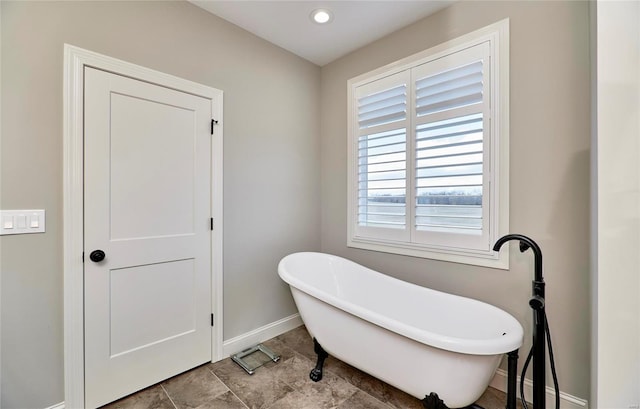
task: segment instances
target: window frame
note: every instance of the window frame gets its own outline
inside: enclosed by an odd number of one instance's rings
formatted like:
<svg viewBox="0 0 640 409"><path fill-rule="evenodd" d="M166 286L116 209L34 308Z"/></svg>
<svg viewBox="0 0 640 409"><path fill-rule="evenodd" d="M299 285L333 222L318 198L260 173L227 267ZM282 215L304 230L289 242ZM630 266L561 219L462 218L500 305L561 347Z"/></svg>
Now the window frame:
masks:
<svg viewBox="0 0 640 409"><path fill-rule="evenodd" d="M496 239L509 232L509 19L498 22L382 67L348 80L348 230L347 243L348 247L496 268L509 269L509 252L494 252L491 248ZM483 139L490 144L485 159L483 173L489 172L490 189L483 193L483 212L487 207L489 216L487 242L476 248L469 248L454 239L441 243L412 243L409 232L416 216L408 218L403 234L394 233L385 237L384 228L381 234L367 235L358 224L358 158L359 140L358 111L356 92L358 88L413 69L425 64L483 43L489 43L490 69L488 75L490 94L489 100L491 115L488 125L483 126L486 134ZM406 205L408 215L414 215L410 208L415 204L409 202L409 190L415 188L408 169L415 166L414 146L416 129L414 101L415 79L409 74L410 81L407 85L407 123L406 130L407 146ZM368 228L371 232L377 228Z"/></svg>

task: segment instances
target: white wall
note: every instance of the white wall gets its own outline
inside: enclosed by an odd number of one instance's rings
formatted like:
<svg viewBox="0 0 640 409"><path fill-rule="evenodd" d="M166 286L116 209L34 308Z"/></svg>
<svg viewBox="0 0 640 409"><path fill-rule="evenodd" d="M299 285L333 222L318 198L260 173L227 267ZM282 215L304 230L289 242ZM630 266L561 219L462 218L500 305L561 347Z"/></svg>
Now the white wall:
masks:
<svg viewBox="0 0 640 409"><path fill-rule="evenodd" d="M594 142L597 146L597 208L595 228L597 255L597 267L595 273L595 290L594 372L592 394L592 408L638 408L640 404L640 2L598 1L597 6L597 59L597 133Z"/></svg>
<svg viewBox="0 0 640 409"><path fill-rule="evenodd" d="M1 305L1 408L45 408L63 401L62 156L62 118L63 44L67 43L223 90L225 123L224 160L224 335L225 341L296 313L288 287L278 278L276 268L281 257L295 251L319 249L319 94L320 68L189 3L180 1L30 2L0 1L1 23L1 70L0 207L4 209L43 208L47 211L47 233L0 237Z"/></svg>

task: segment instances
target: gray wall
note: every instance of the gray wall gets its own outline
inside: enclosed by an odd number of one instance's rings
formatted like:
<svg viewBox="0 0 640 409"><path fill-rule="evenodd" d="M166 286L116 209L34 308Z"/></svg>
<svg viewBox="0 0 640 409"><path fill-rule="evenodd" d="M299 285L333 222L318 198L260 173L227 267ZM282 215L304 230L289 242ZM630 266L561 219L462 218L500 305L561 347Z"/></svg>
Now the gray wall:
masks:
<svg viewBox="0 0 640 409"><path fill-rule="evenodd" d="M224 146L224 313L225 339L229 339L297 312L287 288L276 275L277 261L288 252L320 249L319 222L319 102L320 68L190 4L183 2L1 2L1 130L0 205L1 209L44 208L47 212L46 234L1 237L1 407L6 408L44 408L64 401L63 390L62 135L63 43L67 43L224 90L225 135Z"/></svg>
<svg viewBox="0 0 640 409"><path fill-rule="evenodd" d="M346 174L347 154L347 80L353 77L505 18L510 18L510 231L528 235L538 242L544 253L545 278L547 283L547 310L554 342L557 367L562 391L584 399L589 399L590 344L589 235L590 77L589 38L589 14L587 2L461 2L382 39L322 68L321 92L322 250L347 257L382 272L429 287L486 301L511 312L525 327L525 342L522 355L526 355L531 344L531 320L528 302L533 274L533 259L530 253L521 254L511 246L511 271L505 271L346 248L347 220Z"/></svg>

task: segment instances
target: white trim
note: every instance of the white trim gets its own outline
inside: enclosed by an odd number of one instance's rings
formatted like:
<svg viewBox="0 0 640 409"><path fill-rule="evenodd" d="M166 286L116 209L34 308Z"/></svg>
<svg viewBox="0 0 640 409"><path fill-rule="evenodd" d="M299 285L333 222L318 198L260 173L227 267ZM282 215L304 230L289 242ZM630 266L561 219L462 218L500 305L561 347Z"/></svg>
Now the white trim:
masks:
<svg viewBox="0 0 640 409"><path fill-rule="evenodd" d="M212 329L212 361L222 358L223 325L222 320L223 315L222 204L222 186L223 92L210 87L69 45L64 44L63 111L63 209L64 315L64 363L65 401L69 407L84 408L84 358L83 265L82 261L83 243L83 102L84 67L89 66L121 75L139 79L213 100L212 115L218 122L212 137L212 157L213 165L211 206L215 224L212 234L212 298L214 302L212 310L216 317L216 324Z"/></svg>
<svg viewBox="0 0 640 409"><path fill-rule="evenodd" d="M409 243L398 243L384 242L373 239L368 239L360 237L355 237L348 241L347 247L351 247L394 254L398 254L463 264L493 268L505 269L509 269L509 255L507 251L501 252L502 257L498 258L497 256L491 257L481 253L476 254L471 251L464 251L456 252L455 250L445 249L440 251L435 247L427 248Z"/></svg>
<svg viewBox="0 0 640 409"><path fill-rule="evenodd" d="M495 240L509 232L509 49L509 19L505 19L482 28L348 80L348 144L347 148L348 158L347 246L349 247L502 269L509 269L509 252L494 252L490 247ZM406 240L399 238L401 234L409 231L413 217L409 217L405 230L381 229L370 227L358 227L358 202L356 198L358 189L357 137L359 130L356 119L356 89L385 80L405 71L418 69L421 65L433 62L450 55L463 52L482 43L489 43L491 66L488 76L491 89L491 113L487 126L491 129L490 136L489 168L498 173L489 175L491 187L482 202L489 203L489 235L483 236L482 244L469 242L464 235L458 235L448 243L441 239L436 243L429 243L424 240ZM407 202L411 196L409 192L414 190L412 173L413 157L407 166ZM410 81L408 107L414 102L414 82ZM415 124L407 126L407 135L414 132ZM408 108L410 118L414 118L413 109ZM407 203L407 213L411 215L411 206ZM411 138L407 138L408 152L411 142Z"/></svg>
<svg viewBox="0 0 640 409"><path fill-rule="evenodd" d="M211 245L212 245L211 253L213 257L211 264L212 271L211 292L213 304L211 310L215 317L214 326L212 330L212 363L223 357L223 285L223 168L223 137L224 133L223 108L223 94L220 90L219 99L212 108L212 118L218 121L214 128L211 147L212 173L211 179L212 185L210 202L212 207L213 228Z"/></svg>
<svg viewBox="0 0 640 409"><path fill-rule="evenodd" d="M64 53L63 126L63 222L64 286L64 357L65 401L72 407L84 407L84 362L83 267L82 261L83 241L83 123L83 62L73 49L65 45Z"/></svg>
<svg viewBox="0 0 640 409"><path fill-rule="evenodd" d="M65 402L61 402L57 404L46 408L44 409L65 409Z"/></svg>
<svg viewBox="0 0 640 409"><path fill-rule="evenodd" d="M560 391L560 407L563 409L588 409L588 401ZM500 369L498 369L489 386L506 393L507 389L507 371ZM528 402L532 402L533 390L533 382L529 379L525 378L524 385L525 398ZM555 407L555 389L547 385L546 390L546 397L547 407ZM519 375L517 378L517 399L520 400L520 383L521 379Z"/></svg>
<svg viewBox="0 0 640 409"><path fill-rule="evenodd" d="M227 357L247 348L275 337L300 326L303 324L302 320L299 314L297 313L292 315L235 337L224 342L224 357Z"/></svg>

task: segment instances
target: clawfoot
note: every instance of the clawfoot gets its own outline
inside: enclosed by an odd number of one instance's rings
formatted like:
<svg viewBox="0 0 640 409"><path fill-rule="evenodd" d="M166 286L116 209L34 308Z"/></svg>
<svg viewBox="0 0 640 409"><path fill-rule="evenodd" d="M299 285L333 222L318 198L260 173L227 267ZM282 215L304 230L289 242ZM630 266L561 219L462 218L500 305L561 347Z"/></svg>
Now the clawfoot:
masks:
<svg viewBox="0 0 640 409"><path fill-rule="evenodd" d="M432 392L422 400L423 405L425 409L449 409L439 397L437 394Z"/></svg>
<svg viewBox="0 0 640 409"><path fill-rule="evenodd" d="M318 355L316 366L311 371L309 376L312 381L317 382L321 380L323 375L323 368L324 360L328 357L328 353L324 350L315 338L313 338L314 344L314 352Z"/></svg>
<svg viewBox="0 0 640 409"><path fill-rule="evenodd" d="M442 401L437 394L432 392L422 400L423 405L425 409L449 409L443 401ZM473 404L464 409L483 409L482 407L475 404Z"/></svg>

